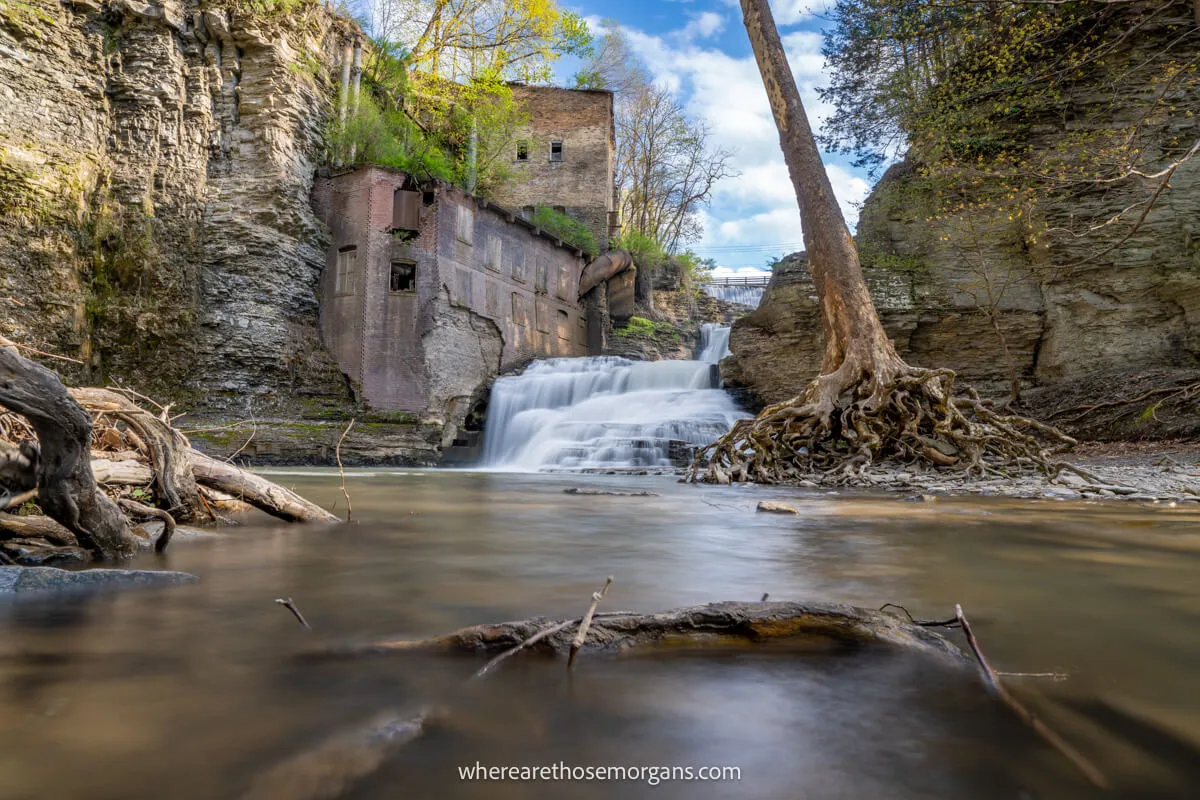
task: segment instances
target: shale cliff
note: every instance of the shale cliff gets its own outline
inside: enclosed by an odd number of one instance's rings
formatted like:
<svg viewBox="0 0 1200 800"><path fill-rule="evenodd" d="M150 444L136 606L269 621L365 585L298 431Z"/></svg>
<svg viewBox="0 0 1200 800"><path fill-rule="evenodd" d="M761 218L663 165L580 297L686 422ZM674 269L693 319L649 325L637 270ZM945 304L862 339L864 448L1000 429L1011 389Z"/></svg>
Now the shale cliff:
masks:
<svg viewBox="0 0 1200 800"><path fill-rule="evenodd" d="M334 89L329 82L344 43L357 29L316 3L287 3L287 14L260 3L252 14L222 3L169 0L150 4L129 0L0 0L0 281L4 298L3 333L19 341L78 358L84 366L61 365L65 374L78 382L125 382L188 406L244 412L299 394L347 400L345 384L322 351L317 336L317 282L325 261L326 237L308 202Z"/></svg>
<svg viewBox="0 0 1200 800"><path fill-rule="evenodd" d="M1159 183L1146 177L1105 183L1039 204L1033 224L1000 205L980 202L975 209L952 215L942 214L936 185L911 153L910 159L889 169L866 202L858 225L857 239L867 279L884 324L902 356L920 366L946 366L994 397L1007 395L1014 375L1027 408L1046 416L1078 404L1131 398L1153 388L1191 385L1200 379L1200 158L1182 164L1136 230L1109 252L1094 237L1029 233L1078 229L1075 218L1105 220L1146 202ZM726 381L742 390L752 405L790 398L818 373L823 344L815 292L801 253L782 261L758 310L735 324L729 344L735 356L721 365ZM1035 150L1086 160L1090 153L1071 144L1082 133L1120 134L1139 121L1124 113L1096 72L1067 86L1059 119L1036 125L1032 139ZM1146 86L1143 100L1161 95L1161 111L1140 125L1152 153L1200 139L1200 100L1195 81L1179 80L1173 86ZM1172 409L1152 407L1163 395L1153 395L1122 419L1075 431L1094 437L1200 435L1197 394L1183 392ZM1120 58L1125 65L1153 64L1163 43L1184 32L1200 43L1190 19L1162 19L1133 36ZM1125 221L1114 241L1134 227Z"/></svg>

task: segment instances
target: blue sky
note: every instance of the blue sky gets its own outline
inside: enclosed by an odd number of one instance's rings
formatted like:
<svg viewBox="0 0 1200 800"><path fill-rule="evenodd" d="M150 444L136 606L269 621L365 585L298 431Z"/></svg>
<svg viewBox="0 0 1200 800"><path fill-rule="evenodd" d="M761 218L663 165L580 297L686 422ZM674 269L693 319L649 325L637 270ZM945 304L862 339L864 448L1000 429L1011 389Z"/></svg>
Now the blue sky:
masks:
<svg viewBox="0 0 1200 800"><path fill-rule="evenodd" d="M702 256L712 256L725 267L762 267L771 256L780 256L801 249L801 228L796 202L779 147L778 136L735 0L566 0L563 5L585 16L594 30L602 19L615 19L655 80L674 90L692 116L710 125L715 143L735 152L734 163L741 177L726 180L717 187L711 207L705 213L705 235L691 246ZM777 0L770 3L806 108L816 128L829 110L820 101L814 88L823 85L823 60L820 54L822 13L833 0ZM847 158L827 155L825 161L836 194L853 229L857 219L857 207L871 186L864 171L852 169ZM563 59L555 70L565 82L577 65Z"/></svg>

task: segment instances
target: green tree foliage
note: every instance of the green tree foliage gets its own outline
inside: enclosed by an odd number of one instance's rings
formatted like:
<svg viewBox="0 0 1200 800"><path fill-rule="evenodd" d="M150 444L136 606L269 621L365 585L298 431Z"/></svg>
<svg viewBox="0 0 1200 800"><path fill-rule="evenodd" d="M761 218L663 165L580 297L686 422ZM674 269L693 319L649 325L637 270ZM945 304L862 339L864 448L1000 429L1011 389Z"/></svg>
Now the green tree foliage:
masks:
<svg viewBox="0 0 1200 800"><path fill-rule="evenodd" d="M489 74L463 84L410 73L408 53L395 43L373 41L365 62L361 89L338 101L347 110L332 117L326 139L329 159L336 163L371 163L402 169L420 178L438 178L486 196L511 178L507 159L500 156L508 153L526 118L516 106L509 86Z"/></svg>
<svg viewBox="0 0 1200 800"><path fill-rule="evenodd" d="M1193 0L1074 0L1063 3L979 0L838 0L823 48L831 70L831 83L821 94L834 110L823 131L826 149L854 153L858 164L876 168L908 149L909 159L939 204L928 211L930 218L984 211L1007 215L1031 245L1048 233L1037 213L1048 199L1070 199L1146 182L1141 200L1114 218L1072 220L1071 226L1048 231L1062 237L1092 236L1117 241L1140 223L1160 179L1164 189L1174 167L1195 154L1199 135L1193 121L1200 78Z"/></svg>
<svg viewBox="0 0 1200 800"><path fill-rule="evenodd" d="M598 248L594 235L585 225L571 217L545 206L538 206L529 220L532 224L557 237L563 241L581 250L590 258L595 257L598 253Z"/></svg>

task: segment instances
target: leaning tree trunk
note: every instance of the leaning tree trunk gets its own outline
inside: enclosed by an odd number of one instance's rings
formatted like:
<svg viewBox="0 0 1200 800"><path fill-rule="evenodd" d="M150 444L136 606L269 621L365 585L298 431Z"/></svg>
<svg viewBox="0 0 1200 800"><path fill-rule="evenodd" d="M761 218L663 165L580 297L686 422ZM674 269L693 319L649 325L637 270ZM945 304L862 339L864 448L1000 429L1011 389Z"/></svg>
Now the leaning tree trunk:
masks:
<svg viewBox="0 0 1200 800"><path fill-rule="evenodd" d="M781 146L798 201L808 265L820 302L825 348L821 370L823 391L814 398L824 419L833 412L839 394L866 377L878 387L886 386L904 365L888 339L867 288L854 243L835 196L766 0L741 0L744 20L779 132Z"/></svg>
<svg viewBox="0 0 1200 800"><path fill-rule="evenodd" d="M98 489L90 466L91 418L70 395L56 373L20 356L15 348L0 344L0 405L27 417L40 441L40 462L37 469L38 504L51 517L73 533L81 545L92 552L97 558L114 559L132 556L138 548L123 512Z"/></svg>
<svg viewBox="0 0 1200 800"><path fill-rule="evenodd" d="M1050 463L1052 452L1075 443L1058 431L1020 417L1000 416L975 395L956 401L953 395L953 371L911 367L899 357L886 334L869 293L853 239L838 206L766 0L741 0L745 23L780 136L781 147L797 197L809 267L819 299L825 344L821 373L799 396L769 407L753 419L739 421L728 434L696 455L690 477L721 483L737 480L774 483L811 478L831 483L866 480L868 467L883 459L961 467L976 475L995 471L1004 464L1056 474L1063 465Z"/></svg>

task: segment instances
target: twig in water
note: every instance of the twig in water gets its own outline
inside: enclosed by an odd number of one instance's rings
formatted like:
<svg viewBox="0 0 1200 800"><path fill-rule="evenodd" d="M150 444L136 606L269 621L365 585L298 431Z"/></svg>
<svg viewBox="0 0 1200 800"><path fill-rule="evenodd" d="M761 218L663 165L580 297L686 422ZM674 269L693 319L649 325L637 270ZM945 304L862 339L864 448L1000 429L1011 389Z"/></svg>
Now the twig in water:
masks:
<svg viewBox="0 0 1200 800"><path fill-rule="evenodd" d="M577 653L584 643L589 628L597 607L613 582L614 578L610 575L602 589L592 594L592 602L585 614L580 624L579 629L571 645L568 660L568 670L572 668Z"/></svg>
<svg viewBox="0 0 1200 800"><path fill-rule="evenodd" d="M1103 774L1082 754L1044 723L1026 707L1014 698L1001 683L999 674L993 669L983 654L960 604L956 606L956 617L966 637L968 643L979 664L984 681L994 695L1020 719L1027 724L1045 741L1056 749L1076 766L1093 784L1102 789L1107 789L1109 785Z"/></svg>
<svg viewBox="0 0 1200 800"><path fill-rule="evenodd" d="M312 630L312 628L298 609L290 597L288 598L276 598L274 602L283 606L289 610L303 627L308 630Z"/></svg>
<svg viewBox="0 0 1200 800"><path fill-rule="evenodd" d="M1042 672L1038 673L1026 672L998 672L997 675L1004 677L1031 678L1047 678L1056 681L1064 681L1068 679L1069 675L1065 673L1051 672Z"/></svg>
<svg viewBox="0 0 1200 800"><path fill-rule="evenodd" d="M340 449L345 438L355 423L355 419L352 418L339 439L335 450L335 454L341 480L341 489L347 504L347 522L350 522L352 518L352 508L350 498L345 485L345 475L340 454Z"/></svg>
<svg viewBox="0 0 1200 800"><path fill-rule="evenodd" d="M479 679L500 663L518 652L552 635L580 622L582 620L567 620L540 631L526 639L519 644L507 650L491 659L472 676Z"/></svg>
<svg viewBox="0 0 1200 800"><path fill-rule="evenodd" d="M903 612L910 622L921 627L960 627L957 618L951 618L947 620L916 620L904 606L888 602L882 605L878 610L882 612L889 607L898 609Z"/></svg>

